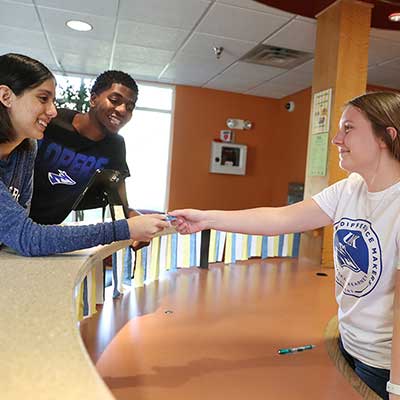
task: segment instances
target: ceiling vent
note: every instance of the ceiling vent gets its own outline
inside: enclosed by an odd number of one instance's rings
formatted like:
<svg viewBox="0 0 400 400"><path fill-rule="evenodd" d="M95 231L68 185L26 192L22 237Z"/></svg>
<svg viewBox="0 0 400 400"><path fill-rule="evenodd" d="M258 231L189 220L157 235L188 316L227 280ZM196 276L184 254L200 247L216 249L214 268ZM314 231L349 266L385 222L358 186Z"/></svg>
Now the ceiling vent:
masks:
<svg viewBox="0 0 400 400"><path fill-rule="evenodd" d="M251 63L276 67L286 69L291 69L298 65L303 64L304 62L313 58L313 54L296 50L289 49L262 44L257 46L241 58L241 61Z"/></svg>

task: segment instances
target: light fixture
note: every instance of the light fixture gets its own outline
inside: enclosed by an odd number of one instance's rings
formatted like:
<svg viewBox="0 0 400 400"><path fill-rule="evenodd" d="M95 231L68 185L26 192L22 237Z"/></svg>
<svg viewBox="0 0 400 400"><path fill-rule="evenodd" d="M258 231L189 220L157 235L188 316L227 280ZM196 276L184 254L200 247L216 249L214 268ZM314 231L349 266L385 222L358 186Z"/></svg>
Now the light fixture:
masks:
<svg viewBox="0 0 400 400"><path fill-rule="evenodd" d="M391 13L388 18L390 21L395 22L400 22L400 12L394 12L396 13Z"/></svg>
<svg viewBox="0 0 400 400"><path fill-rule="evenodd" d="M252 128L252 122L248 120L244 120L231 118L228 118L226 122L228 128L233 129L247 130Z"/></svg>
<svg viewBox="0 0 400 400"><path fill-rule="evenodd" d="M85 32L87 31L91 31L93 28L94 27L90 24L86 22L78 20L70 20L66 22L66 26L73 30Z"/></svg>

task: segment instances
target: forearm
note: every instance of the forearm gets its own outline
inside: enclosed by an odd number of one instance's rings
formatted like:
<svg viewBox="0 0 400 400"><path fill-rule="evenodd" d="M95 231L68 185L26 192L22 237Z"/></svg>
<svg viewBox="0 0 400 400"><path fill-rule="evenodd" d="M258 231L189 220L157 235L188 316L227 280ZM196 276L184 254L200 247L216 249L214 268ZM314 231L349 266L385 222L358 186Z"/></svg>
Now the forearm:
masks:
<svg viewBox="0 0 400 400"><path fill-rule="evenodd" d="M214 229L223 231L264 235L273 235L296 232L301 232L325 226L332 222L329 218L318 206L311 198L303 202L288 206L282 207L267 207L233 211L219 211L215 210L205 211L204 219L208 229Z"/></svg>
<svg viewBox="0 0 400 400"><path fill-rule="evenodd" d="M34 223L31 219L26 218L26 220L8 227L8 234L4 238L3 243L12 248L22 255L29 256L44 256L58 253L62 253L92 247L101 244L107 244L119 240L129 239L129 231L127 222L123 220L110 223L80 226L67 226L49 225L45 226Z"/></svg>
<svg viewBox="0 0 400 400"><path fill-rule="evenodd" d="M65 226L51 225L45 226L34 223L27 215L25 209L14 200L5 188L4 185L0 185L0 203L2 206L0 209L0 242L12 248L22 255L31 256L40 256L71 251L84 248L92 247L99 244L106 244L116 240L129 239L129 230L127 220L116 221L113 225L113 223L82 226Z"/></svg>

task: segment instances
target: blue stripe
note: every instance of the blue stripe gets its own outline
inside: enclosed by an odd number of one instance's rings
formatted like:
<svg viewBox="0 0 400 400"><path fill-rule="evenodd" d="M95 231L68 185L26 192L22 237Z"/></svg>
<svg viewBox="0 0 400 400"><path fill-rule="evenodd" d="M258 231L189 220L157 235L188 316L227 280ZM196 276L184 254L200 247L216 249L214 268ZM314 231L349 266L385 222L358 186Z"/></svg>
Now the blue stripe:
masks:
<svg viewBox="0 0 400 400"><path fill-rule="evenodd" d="M190 235L190 266L196 266L196 234L194 233Z"/></svg>
<svg viewBox="0 0 400 400"><path fill-rule="evenodd" d="M171 269L176 269L177 267L177 234L173 234L171 238Z"/></svg>
<svg viewBox="0 0 400 400"><path fill-rule="evenodd" d="M85 277L83 281L83 316L88 316L89 312L88 296L87 277Z"/></svg>
<svg viewBox="0 0 400 400"><path fill-rule="evenodd" d="M231 258L231 262L234 263L236 262L236 233L232 233L232 241Z"/></svg>
<svg viewBox="0 0 400 400"><path fill-rule="evenodd" d="M268 257L268 238L267 236L263 236L262 239L262 245L261 254L261 258L264 259Z"/></svg>
<svg viewBox="0 0 400 400"><path fill-rule="evenodd" d="M293 245L292 256L294 257L298 257L299 253L300 237L301 234L299 233L295 233L294 236L293 241Z"/></svg>
<svg viewBox="0 0 400 400"><path fill-rule="evenodd" d="M145 281L147 277L147 265L148 247L144 247L143 249L142 247L142 265L144 272L143 278L144 280Z"/></svg>
<svg viewBox="0 0 400 400"><path fill-rule="evenodd" d="M112 270L114 287L113 288L113 298L115 298L119 297L121 293L117 289L119 285L118 281L117 264L117 253L113 253L112 256Z"/></svg>
<svg viewBox="0 0 400 400"><path fill-rule="evenodd" d="M218 231L216 231L216 236L215 253L215 259L218 263L220 260L218 258L218 253L220 242L220 232Z"/></svg>
<svg viewBox="0 0 400 400"><path fill-rule="evenodd" d="M248 235L247 253L248 259L251 255L251 246L253 238L253 236L252 235Z"/></svg>
<svg viewBox="0 0 400 400"><path fill-rule="evenodd" d="M283 252L284 238L285 235L280 235L279 237L278 252L278 256L281 257L282 257Z"/></svg>
<svg viewBox="0 0 400 400"><path fill-rule="evenodd" d="M131 247L127 247L126 250L124 260L124 270L123 283L127 285L131 285L132 273L132 260Z"/></svg>

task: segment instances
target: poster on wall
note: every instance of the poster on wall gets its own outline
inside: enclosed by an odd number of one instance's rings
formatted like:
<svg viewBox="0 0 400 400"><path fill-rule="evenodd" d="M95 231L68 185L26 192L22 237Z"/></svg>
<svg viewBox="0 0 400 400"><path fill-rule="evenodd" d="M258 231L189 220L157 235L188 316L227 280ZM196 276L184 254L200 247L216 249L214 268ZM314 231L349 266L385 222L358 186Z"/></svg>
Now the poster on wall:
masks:
<svg viewBox="0 0 400 400"><path fill-rule="evenodd" d="M332 89L326 89L328 90L321 91L314 94L313 99L313 111L312 130L312 134L318 134L320 133L329 132L330 117L331 97Z"/></svg>
<svg viewBox="0 0 400 400"><path fill-rule="evenodd" d="M313 106L312 117L311 134L309 154L308 172L308 176L326 176L327 165L329 134L331 108L332 88L315 93L313 97Z"/></svg>
<svg viewBox="0 0 400 400"><path fill-rule="evenodd" d="M309 167L308 176L326 176L327 163L328 143L329 136L328 132L323 132L325 133L314 134L311 136L310 149L310 154Z"/></svg>

